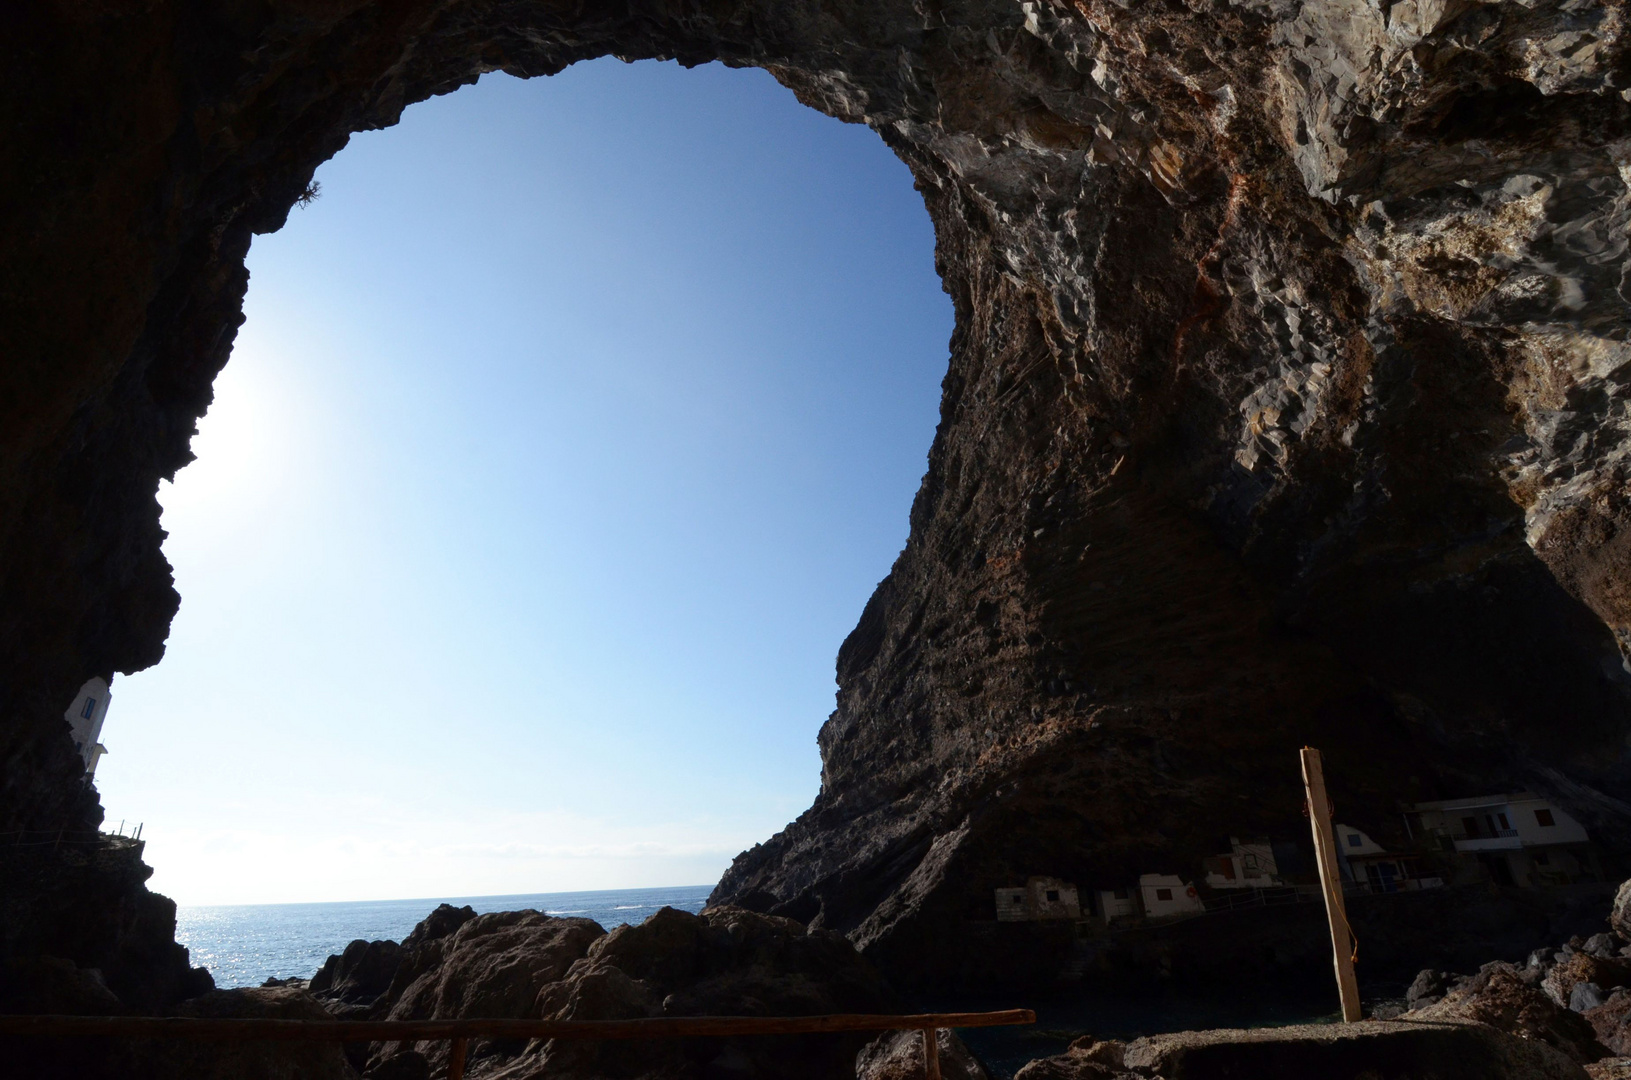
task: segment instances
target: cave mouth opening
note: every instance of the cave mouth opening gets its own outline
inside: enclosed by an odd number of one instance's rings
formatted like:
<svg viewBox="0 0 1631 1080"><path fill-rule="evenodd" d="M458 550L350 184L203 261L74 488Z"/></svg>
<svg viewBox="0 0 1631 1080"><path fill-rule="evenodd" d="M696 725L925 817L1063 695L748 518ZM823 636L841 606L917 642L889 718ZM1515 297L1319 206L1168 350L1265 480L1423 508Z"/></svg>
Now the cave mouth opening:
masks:
<svg viewBox="0 0 1631 1080"><path fill-rule="evenodd" d="M936 421L952 313L933 268L933 231L909 172L872 132L811 111L761 70L602 59L526 82L500 74L410 108L395 129L362 135L317 172L321 195L253 247L245 323L194 444L197 460L160 493L182 603L162 665L118 680L98 781L110 819L144 820L155 889L188 904L490 895L713 881L738 851L773 833L810 803L819 774L814 733L832 706L832 655L901 547Z"/></svg>

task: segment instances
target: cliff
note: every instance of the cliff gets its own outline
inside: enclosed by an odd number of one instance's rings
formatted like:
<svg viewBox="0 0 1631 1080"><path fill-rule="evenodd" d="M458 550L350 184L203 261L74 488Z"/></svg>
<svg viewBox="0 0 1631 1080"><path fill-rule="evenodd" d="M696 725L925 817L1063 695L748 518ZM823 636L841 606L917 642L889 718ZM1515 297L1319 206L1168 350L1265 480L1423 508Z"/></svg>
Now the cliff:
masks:
<svg viewBox="0 0 1631 1080"><path fill-rule="evenodd" d="M7 12L0 114L9 150L0 173L0 574L0 832L36 828L89 838L100 817L59 718L83 678L156 663L178 601L162 553L155 485L178 469L240 322L250 236L277 229L316 169L355 131L391 125L408 105L496 70L536 77L602 55L763 66L816 109L872 127L911 168L937 228L937 265L957 313L940 420L905 549L838 653L839 706L822 730L823 788L814 806L775 838L737 859L715 896L847 932L884 966L906 971L930 958L949 925L987 910L991 886L1042 871L1089 884L1189 866L1222 833L1286 834L1300 827L1293 748L1322 746L1345 818L1386 840L1398 799L1530 786L1569 806L1612 849L1631 843L1625 741L1631 716L1627 385L1628 65L1622 1L1032 0L627 0L572 5L545 0L309 0L98 7L47 0Z"/></svg>

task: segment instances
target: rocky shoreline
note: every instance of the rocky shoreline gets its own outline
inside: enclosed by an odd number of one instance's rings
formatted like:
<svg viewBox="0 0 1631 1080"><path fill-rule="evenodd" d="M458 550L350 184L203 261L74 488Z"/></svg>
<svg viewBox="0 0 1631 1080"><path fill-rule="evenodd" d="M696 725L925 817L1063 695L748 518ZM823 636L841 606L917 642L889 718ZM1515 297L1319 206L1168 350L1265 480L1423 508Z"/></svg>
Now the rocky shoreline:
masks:
<svg viewBox="0 0 1631 1080"><path fill-rule="evenodd" d="M914 999L900 993L844 936L779 917L724 906L693 914L666 907L641 923L607 931L589 920L518 911L483 914L443 904L401 941L354 941L308 978L274 979L258 989L210 990L166 1011L178 1016L393 1020L488 1018L598 1020L711 1015L770 1016L917 1011ZM1607 1080L1631 1075L1631 885L1628 881L1594 933L1531 951L1523 962L1491 961L1466 976L1433 969L1420 971L1402 1000L1372 1002L1365 1022L1150 1034L1130 1041L1081 1036L1063 1053L1019 1067L1014 1080L1189 1080L1244 1075L1339 1080L1384 1074L1392 1080ZM902 1034L689 1039L631 1043L505 1040L472 1040L466 1074L474 1080L901 1080L922 1075L921 1048L914 1035ZM433 1080L447 1073L447 1042L291 1046L286 1044L132 1044L112 1062L114 1076L268 1079L294 1075L312 1080ZM990 1080L993 1075L953 1032L941 1033L942 1069L949 1080Z"/></svg>

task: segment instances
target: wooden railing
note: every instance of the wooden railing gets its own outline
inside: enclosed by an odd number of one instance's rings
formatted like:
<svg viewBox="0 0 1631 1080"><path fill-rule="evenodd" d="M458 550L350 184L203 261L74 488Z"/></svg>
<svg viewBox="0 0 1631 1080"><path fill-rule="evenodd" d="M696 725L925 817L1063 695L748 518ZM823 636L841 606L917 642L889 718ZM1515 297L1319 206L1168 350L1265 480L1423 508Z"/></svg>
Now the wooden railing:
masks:
<svg viewBox="0 0 1631 1080"><path fill-rule="evenodd" d="M462 1080L469 1038L623 1040L909 1030L922 1031L926 1078L940 1080L938 1034L940 1029L1022 1025L1036 1022L1031 1009L994 1012L899 1015L844 1014L792 1017L672 1017L602 1021L565 1021L509 1019L471 1019L411 1021L351 1021L158 1017L92 1017L49 1015L0 1015L0 1036L62 1037L101 1037L203 1041L301 1041L358 1042L451 1040L448 1080Z"/></svg>

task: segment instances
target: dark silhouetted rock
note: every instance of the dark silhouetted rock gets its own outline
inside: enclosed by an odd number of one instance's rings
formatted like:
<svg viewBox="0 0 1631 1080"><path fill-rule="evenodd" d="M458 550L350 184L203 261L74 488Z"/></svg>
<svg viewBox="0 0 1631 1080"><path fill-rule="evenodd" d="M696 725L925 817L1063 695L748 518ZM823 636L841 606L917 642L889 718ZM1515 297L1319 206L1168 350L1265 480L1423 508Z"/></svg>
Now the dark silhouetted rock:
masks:
<svg viewBox="0 0 1631 1080"><path fill-rule="evenodd" d="M356 1074L347 1061L338 1043L240 1040L222 1041L155 1040L133 1045L132 1059L124 1075L159 1080L356 1080ZM215 990L187 1002L175 1011L177 1015L202 1018L240 1019L331 1020L325 1007L304 990L281 988Z"/></svg>
<svg viewBox="0 0 1631 1080"><path fill-rule="evenodd" d="M412 1049L399 1049L387 1056L375 1058L363 1074L364 1080L430 1080L431 1074L430 1062L421 1054Z"/></svg>

